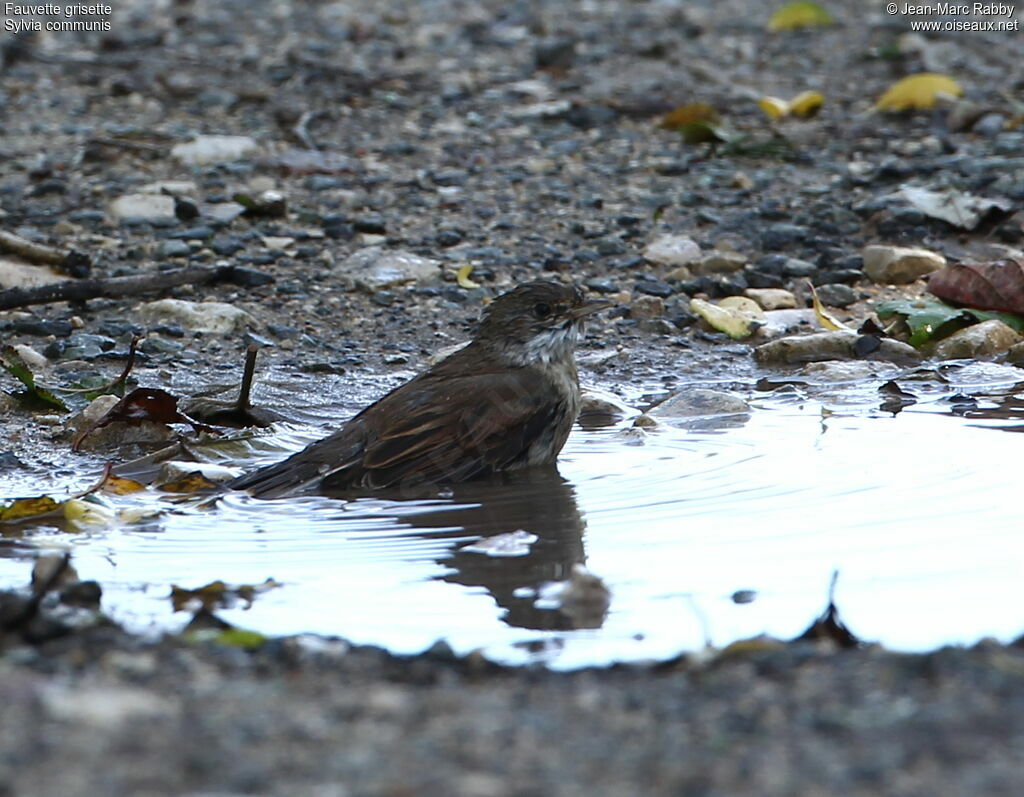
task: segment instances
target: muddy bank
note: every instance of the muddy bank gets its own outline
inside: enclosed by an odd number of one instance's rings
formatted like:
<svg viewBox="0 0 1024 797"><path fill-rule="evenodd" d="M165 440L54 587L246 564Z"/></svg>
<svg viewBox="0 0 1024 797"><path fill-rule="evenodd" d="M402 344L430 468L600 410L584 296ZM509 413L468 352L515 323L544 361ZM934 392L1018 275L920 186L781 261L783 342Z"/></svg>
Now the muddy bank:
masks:
<svg viewBox="0 0 1024 797"><path fill-rule="evenodd" d="M1020 689L1024 650L994 645L906 656L872 649L830 653L807 643L738 654L701 664L683 661L571 673L502 669L478 659L455 660L442 646L412 659L323 640L278 640L252 651L174 641L148 645L108 629L40 647L8 649L0 660L0 781L6 794L282 794L377 795L432 793L487 797L491 795L674 794L1018 794L1024 782L1019 765L1024 747L1024 713Z"/></svg>

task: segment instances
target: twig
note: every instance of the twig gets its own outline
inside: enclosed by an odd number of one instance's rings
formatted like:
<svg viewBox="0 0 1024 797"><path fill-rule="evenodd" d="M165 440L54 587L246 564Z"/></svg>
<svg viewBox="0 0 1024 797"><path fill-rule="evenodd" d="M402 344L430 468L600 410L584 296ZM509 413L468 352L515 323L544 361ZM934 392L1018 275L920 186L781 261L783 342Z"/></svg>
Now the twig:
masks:
<svg viewBox="0 0 1024 797"><path fill-rule="evenodd" d="M48 389L70 394L82 394L93 393L102 394L114 389L119 386L124 387L136 360L137 346L140 339L140 335L134 335L131 341L126 363L120 375L114 380L101 386L88 388L63 388L55 386L48 386Z"/></svg>
<svg viewBox="0 0 1024 797"><path fill-rule="evenodd" d="M71 275L82 277L87 276L91 267L91 260L89 256L73 249L65 250L31 241L16 234L0 230L0 249L6 250L34 263L53 265L57 266Z"/></svg>
<svg viewBox="0 0 1024 797"><path fill-rule="evenodd" d="M190 267L123 277L69 281L29 288L13 288L0 292L0 311L32 305L69 301L82 301L100 297L115 298L158 291L187 284L204 284L212 282L231 282L236 280L236 267L230 265L213 267Z"/></svg>
<svg viewBox="0 0 1024 797"><path fill-rule="evenodd" d="M242 380L236 405L237 412L243 412L247 411L251 408L250 397L254 377L258 348L256 345L250 344L247 348Z"/></svg>

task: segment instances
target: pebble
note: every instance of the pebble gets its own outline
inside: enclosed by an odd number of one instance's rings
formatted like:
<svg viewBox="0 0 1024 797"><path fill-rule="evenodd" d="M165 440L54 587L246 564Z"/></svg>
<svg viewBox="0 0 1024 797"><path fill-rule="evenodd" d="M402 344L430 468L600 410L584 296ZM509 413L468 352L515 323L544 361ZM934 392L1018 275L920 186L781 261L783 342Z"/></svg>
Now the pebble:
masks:
<svg viewBox="0 0 1024 797"><path fill-rule="evenodd" d="M235 160L242 158L256 150L258 145L255 140L247 136L213 135L200 135L190 142L177 144L171 150L171 156L177 159L185 165L202 165Z"/></svg>
<svg viewBox="0 0 1024 797"><path fill-rule="evenodd" d="M761 247L765 250L780 250L804 241L809 235L808 227L786 223L770 225L761 233Z"/></svg>
<svg viewBox="0 0 1024 797"><path fill-rule="evenodd" d="M858 340L863 336L851 331L831 331L781 338L758 346L754 351L756 360L762 364L797 364L828 360L846 360L863 359L880 360L904 364L912 364L920 361L921 355L908 344L888 338L882 339L880 347L867 358L858 357L857 348Z"/></svg>
<svg viewBox="0 0 1024 797"><path fill-rule="evenodd" d="M191 247L182 240L173 239L162 241L157 248L157 256L163 258L184 257L191 254Z"/></svg>
<svg viewBox="0 0 1024 797"><path fill-rule="evenodd" d="M351 255L334 268L334 272L351 279L357 287L370 293L411 282L419 282L439 278L441 271L441 262L401 250L387 250L382 247L365 247Z"/></svg>
<svg viewBox="0 0 1024 797"><path fill-rule="evenodd" d="M863 249L864 271L874 282L882 284L906 284L946 266L946 260L942 255L923 248L916 248L882 245L869 245Z"/></svg>
<svg viewBox="0 0 1024 797"><path fill-rule="evenodd" d="M173 197L169 196L139 193L124 195L114 200L110 206L110 215L115 222L128 225L147 223L157 226L169 226L176 225L178 221L175 211L175 202Z"/></svg>
<svg viewBox="0 0 1024 797"><path fill-rule="evenodd" d="M937 343L932 352L937 359L959 359L989 357L1008 350L1024 341L1022 337L1004 322L996 319L992 319L960 330Z"/></svg>
<svg viewBox="0 0 1024 797"><path fill-rule="evenodd" d="M750 406L743 400L728 393L706 389L685 389L670 396L648 411L646 415L659 419L701 417L750 413Z"/></svg>
<svg viewBox="0 0 1024 797"><path fill-rule="evenodd" d="M856 302L858 298L857 293L848 285L836 283L830 283L817 286L816 290L819 298L822 303L828 306L842 308L846 307Z"/></svg>
<svg viewBox="0 0 1024 797"><path fill-rule="evenodd" d="M382 235L386 234L386 222L384 218L381 214L374 213L364 215L354 220L354 228L357 232L378 235Z"/></svg>
<svg viewBox="0 0 1024 797"><path fill-rule="evenodd" d="M588 280L584 283L587 288L601 294L609 294L616 293L619 289L618 284L609 278L601 277L596 277Z"/></svg>
<svg viewBox="0 0 1024 797"><path fill-rule="evenodd" d="M241 331L254 320L250 314L241 309L229 304L218 302L204 302L200 303L174 299L163 299L141 305L138 309L138 317L151 323L173 323L195 332L218 334L229 334Z"/></svg>
<svg viewBox="0 0 1024 797"><path fill-rule="evenodd" d="M781 268L782 274L787 277L793 278L808 277L814 274L818 271L818 266L811 262L795 258L786 258Z"/></svg>
<svg viewBox="0 0 1024 797"><path fill-rule="evenodd" d="M630 314L632 318L639 320L647 320L661 317L665 312L665 304L661 297L649 295L635 297L630 306Z"/></svg>
<svg viewBox="0 0 1024 797"><path fill-rule="evenodd" d="M675 289L667 283L663 281L654 279L656 280L648 280L638 281L633 288L637 292L652 296L666 298L675 294Z"/></svg>
<svg viewBox="0 0 1024 797"><path fill-rule="evenodd" d="M747 264L748 260L744 255L738 253L714 250L703 256L693 269L696 274L719 274L732 273L740 270Z"/></svg>
<svg viewBox="0 0 1024 797"><path fill-rule="evenodd" d="M754 300L765 311L795 308L797 305L796 298L792 292L780 289L749 288L744 291L744 295Z"/></svg>
<svg viewBox="0 0 1024 797"><path fill-rule="evenodd" d="M643 257L653 264L672 267L687 266L699 260L702 255L700 248L694 240L686 236L677 235L661 236L650 243L643 251Z"/></svg>

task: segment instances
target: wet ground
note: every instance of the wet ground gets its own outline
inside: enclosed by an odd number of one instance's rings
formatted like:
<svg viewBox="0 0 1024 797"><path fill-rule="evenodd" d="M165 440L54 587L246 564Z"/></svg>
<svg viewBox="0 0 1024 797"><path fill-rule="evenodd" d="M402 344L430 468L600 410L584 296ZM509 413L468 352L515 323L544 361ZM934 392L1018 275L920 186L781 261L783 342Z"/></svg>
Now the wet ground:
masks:
<svg viewBox="0 0 1024 797"><path fill-rule="evenodd" d="M1021 560L1013 504L1021 372L999 362L887 367L845 383L837 373L757 368L748 345L702 329L688 309L689 297L734 295L749 287L788 287L804 302L809 277L841 318L864 319L878 295L921 294L924 285L874 286L860 270L866 242L923 245L954 259L990 259L1024 239L1019 215L965 233L892 199L903 184L956 188L1019 203L1024 135L1012 124L953 125L945 112L891 116L869 113L873 101L893 80L920 69L955 73L973 102L1009 116L1023 79L1013 33L906 38L908 21L860 3L835 3L836 26L810 33L768 34L768 7L746 2L688 3L170 4L156 1L119 4L108 33L0 39L0 227L90 254L95 277L159 275L175 267L230 263L247 269L240 283L175 287L166 296L228 302L252 316L227 334L193 331L180 322L144 319L141 296L50 304L2 314L3 339L45 354L44 379L59 385L118 376L134 334L146 334L133 378L184 397L239 382L245 346L262 346L257 401L290 417L257 448L241 446L217 458L237 468L282 456L420 369L439 348L465 339L486 298L536 276L572 279L620 304L593 321L579 354L583 379L639 409L679 388L712 387L749 403L742 415L634 426L632 413L581 423L563 454L561 478L410 499L255 501L232 495L210 509L192 496L175 506L152 494L107 499L110 509L161 506L159 516L77 530L47 522L22 525L0 539L0 587L22 587L40 550L70 550L80 575L103 586L103 610L134 633L102 627L41 644L18 631L0 639L0 793L620 794L1020 793L1023 743L1017 585ZM147 446L98 447L72 456L67 416L3 400L0 492L7 497L85 488L110 460L123 464ZM217 614L266 635L314 632L327 637L272 639L251 650L153 637L188 620L166 598L170 585L260 584L270 577L279 585ZM688 146L656 124L664 111L693 100L712 102L751 145L742 151ZM837 570L836 604L853 633L886 646L838 652L833 644L760 642L709 653L762 632L792 640L823 610ZM695 276L644 259L645 246L661 235L690 235L705 253L737 253L745 261L736 272ZM345 265L371 245L436 259L432 275L396 285L360 285ZM239 159L190 167L170 152L199 133L251 136L257 147ZM763 93L789 97L810 87L827 95L815 120L782 122L783 147L754 103ZM115 219L114 202L165 180L188 181L170 218ZM283 193L288 214L227 219L234 194ZM576 594L554 588L584 562ZM470 264L475 288L459 286L454 272ZM489 661L543 666L507 670Z"/></svg>

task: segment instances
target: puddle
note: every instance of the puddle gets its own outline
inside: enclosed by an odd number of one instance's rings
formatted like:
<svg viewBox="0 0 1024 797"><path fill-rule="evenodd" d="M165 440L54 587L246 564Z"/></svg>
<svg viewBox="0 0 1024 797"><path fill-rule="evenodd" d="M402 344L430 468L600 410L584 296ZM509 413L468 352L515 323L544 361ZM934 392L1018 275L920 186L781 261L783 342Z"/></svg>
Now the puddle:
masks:
<svg viewBox="0 0 1024 797"><path fill-rule="evenodd" d="M411 654L443 638L460 654L480 647L491 659L511 663L541 661L557 669L663 657L762 633L788 638L799 634L823 610L832 571L840 573L835 599L852 632L895 649L917 650L993 636L1006 642L1024 632L1019 593L1024 561L1017 496L1021 438L1005 432L1024 430L1024 392L1019 390L1020 371L992 366L969 366L900 376L899 385L912 399L879 409L893 394L878 388L891 377L845 384L730 385L752 405L751 415L627 434L631 421L573 431L561 460L560 478L538 475L506 486L466 485L445 495L404 500L385 497L347 501L317 497L267 502L231 494L211 510L185 503L144 526L71 534L45 528L28 531L23 539L0 539L0 585L23 584L29 559L39 547L70 546L78 573L102 583L105 609L134 630L180 628L188 617L173 613L167 596L172 583L193 588L211 581L256 584L270 578L284 585L258 597L251 607L219 612L229 622L270 634L321 633ZM550 583L566 579L582 563L611 593L606 616L597 598L574 621L553 606ZM309 433L281 435L297 448ZM0 494L14 489L0 477Z"/></svg>

